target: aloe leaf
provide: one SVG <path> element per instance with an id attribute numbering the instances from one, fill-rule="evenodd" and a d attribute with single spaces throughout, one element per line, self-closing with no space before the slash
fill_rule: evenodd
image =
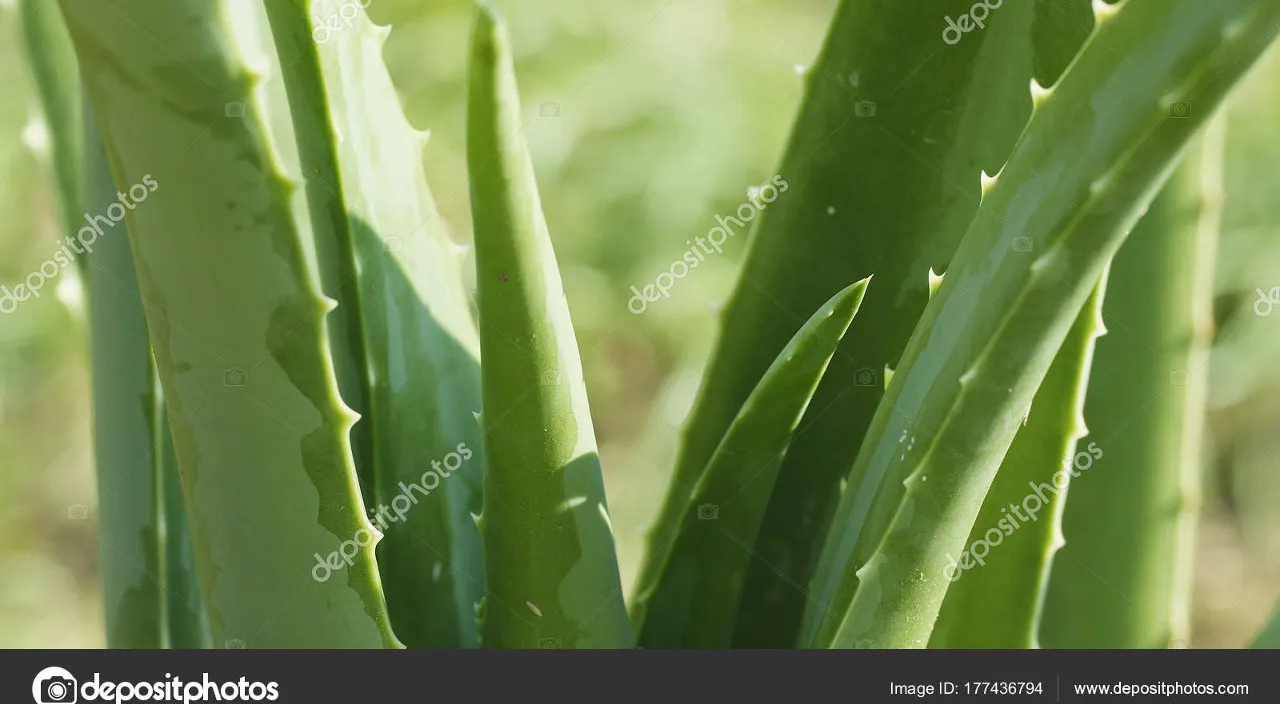
<path id="1" fill-rule="evenodd" d="M 867 287 L 867 278 L 842 290 L 811 317 L 777 358 L 737 415 L 693 492 L 672 546 L 660 555 L 653 590 L 637 595 L 633 610 L 640 646 L 650 648 L 729 648 L 746 573 L 778 470 L 802 416 L 841 339 L 856 314 Z"/>
<path id="2" fill-rule="evenodd" d="M 939 291 L 930 302 L 870 428 L 837 511 L 810 593 L 822 612 L 810 621 L 820 625 L 804 643 L 825 646 L 924 647 L 946 590 L 947 555 L 960 553 L 992 480 L 1052 360 L 1101 273 L 1167 174 L 1185 143 L 1277 32 L 1280 5 L 1259 0 L 1233 0 L 1211 4 L 1179 0 L 1161 3 L 1126 3 L 1117 9 L 1098 3 L 1098 21 L 1088 43 L 1053 90 L 1034 87 L 1037 109 L 997 181 L 992 181 Z M 1193 99 L 1196 110 L 1178 110 Z"/>
<path id="3" fill-rule="evenodd" d="M 93 436 L 99 498 L 98 536 L 108 648 L 208 648 L 208 632 L 172 447 L 127 237 L 101 238 L 91 232 L 97 244 L 90 266 L 86 246 L 71 237 L 76 228 L 87 223 L 81 214 L 104 213 L 118 199 L 98 129 L 80 89 L 76 56 L 57 5 L 24 0 L 20 9 L 23 31 L 53 147 L 53 167 L 67 236 L 62 252 L 77 262 L 94 309 L 89 319 L 94 409 Z M 136 402 L 122 405 L 120 400 L 133 398 Z"/>
<path id="4" fill-rule="evenodd" d="M 963 648 L 1021 649 L 1038 647 L 1037 636 L 1052 560 L 1061 543 L 1061 515 L 1070 481 L 1093 463 L 1096 444 L 1080 450 L 1076 443 L 1087 434 L 1083 419 L 1085 392 L 1096 339 L 1105 332 L 1100 313 L 1106 282 L 1105 273 L 1064 341 L 1037 392 L 1025 420 L 998 471 L 964 547 L 969 557 L 960 557 L 947 578 L 951 581 L 931 636 L 930 648 Z"/>
<path id="5" fill-rule="evenodd" d="M 1213 270 L 1223 203 L 1222 166 L 1226 124 L 1217 117 L 1193 147 L 1114 259 L 1104 315 L 1112 334 L 1098 345 L 1085 416 L 1101 455 L 1087 474 L 1072 484 L 1064 518 L 1065 545 L 1053 568 L 1042 636 L 1045 646 L 1060 648 L 1165 648 L 1190 643 L 1190 595 L 1203 466 L 1201 444 L 1208 376 L 1208 350 L 1213 332 Z"/>
<path id="6" fill-rule="evenodd" d="M 98 533 L 108 648 L 163 648 L 164 553 L 161 534 L 163 523 L 159 481 L 164 463 L 163 448 L 155 442 L 153 433 L 163 401 L 152 366 L 145 318 L 135 278 L 124 278 L 133 268 L 128 240 L 113 231 L 114 243 L 104 237 L 96 246 L 86 282 L 94 309 L 89 317 L 94 408 L 93 435 L 98 488 L 99 522 Z M 115 190 L 102 146 L 92 139 L 93 124 L 86 124 L 86 210 L 99 213 L 115 200 Z"/>
<path id="7" fill-rule="evenodd" d="M 108 648 L 202 648 L 210 643 L 179 483 L 179 475 L 147 333 L 146 322 L 127 236 L 121 231 L 97 239 L 84 274 L 92 309 L 89 318 L 94 413 L 93 432 L 99 499 L 99 542 Z M 104 213 L 118 198 L 98 129 L 85 100 L 83 145 L 85 209 L 90 213 Z"/>
<path id="8" fill-rule="evenodd" d="M 480 429 L 472 416 L 481 406 L 477 338 L 460 272 L 460 250 L 451 242 L 430 195 L 420 159 L 425 137 L 407 123 L 380 53 L 389 30 L 375 26 L 362 13 L 317 44 L 313 18 L 337 17 L 347 4 L 331 0 L 268 0 L 266 7 L 290 100 L 324 285 L 340 303 L 333 316 L 348 310 L 347 339 L 335 338 L 334 349 L 345 347 L 352 393 L 366 399 L 353 443 L 368 442 L 366 477 L 373 491 L 368 498 L 384 536 L 378 547 L 379 566 L 395 633 L 408 647 L 474 647 L 478 642 L 474 608 L 485 588 L 480 532 L 470 516 L 480 511 L 483 458 Z M 456 471 L 464 453 L 466 470 Z"/>
<path id="9" fill-rule="evenodd" d="M 481 530 L 485 540 L 487 585 L 482 634 L 485 647 L 621 648 L 632 645 L 581 364 L 554 253 L 539 199 L 532 164 L 523 138 L 518 95 L 507 34 L 497 18 L 483 5 L 477 14 L 469 92 L 467 146 L 476 247 L 484 410 L 482 419 L 487 457 Z"/>
<path id="10" fill-rule="evenodd" d="M 46 0 L 21 0 L 19 8 L 20 23 L 24 42 L 50 137 L 54 176 L 57 186 L 63 226 L 72 232 L 82 225 L 83 195 L 82 169 L 84 158 L 82 147 L 82 131 L 79 81 L 75 53 L 56 5 Z M 77 259 L 83 271 L 84 261 Z"/>
<path id="11" fill-rule="evenodd" d="M 339 398 L 324 322 L 334 303 L 322 296 L 304 255 L 304 234 L 289 207 L 291 185 L 280 172 L 261 118 L 258 82 L 237 50 L 222 2 L 120 0 L 112 4 L 62 3 L 117 184 L 128 184 L 134 207 L 128 211 L 129 237 L 180 468 L 199 571 L 214 640 L 252 647 L 374 647 L 399 645 L 390 629 L 372 550 L 377 534 L 365 518 L 347 435 L 355 417 Z"/>

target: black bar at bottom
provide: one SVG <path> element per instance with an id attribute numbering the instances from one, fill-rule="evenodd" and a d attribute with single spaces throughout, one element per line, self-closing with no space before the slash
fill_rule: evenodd
<path id="1" fill-rule="evenodd" d="M 1280 702 L 1280 659 L 1275 651 L 1172 650 L 1168 651 L 526 651 L 59 651 L 0 651 L 0 702 L 55 704 L 82 702 L 280 702 L 284 704 L 519 700 L 601 704 L 647 700 L 662 702 L 788 702 L 830 697 L 849 702 L 965 701 L 974 702 L 1069 702 L 1095 700 Z"/>

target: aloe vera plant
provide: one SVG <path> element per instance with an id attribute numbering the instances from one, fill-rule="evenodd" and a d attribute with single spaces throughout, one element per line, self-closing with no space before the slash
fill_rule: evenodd
<path id="1" fill-rule="evenodd" d="M 998 171 L 1032 108 L 1025 86 L 1033 70 L 1032 25 L 1051 9 L 1031 3 L 1009 3 L 991 17 L 988 29 L 939 55 L 938 20 L 945 14 L 963 14 L 970 3 L 871 3 L 847 0 L 839 5 L 821 55 L 806 73 L 807 94 L 779 171 L 792 188 L 760 217 L 735 291 L 724 308 L 720 336 L 685 434 L 665 503 L 650 532 L 648 561 L 664 550 L 678 527 L 681 508 L 741 404 L 809 312 L 851 281 L 875 274 L 877 282 L 819 388 L 784 461 L 755 550 L 741 610 L 756 616 L 740 619 L 739 646 L 786 647 L 794 642 L 799 615 L 808 601 L 797 585 L 809 582 L 843 476 L 884 393 L 884 369 L 895 366 L 928 296 L 926 271 L 944 270 L 980 200 L 978 173 Z M 735 342 L 750 334 L 752 346 Z M 637 593 L 651 588 L 641 579 Z"/>
<path id="2" fill-rule="evenodd" d="M 1207 385 L 1208 344 L 1212 336 L 1212 272 L 1223 199 L 1222 187 L 1223 121 L 1218 118 L 1192 148 L 1115 259 L 1109 300 L 1102 310 L 1114 335 L 1099 344 L 1086 410 L 1092 435 L 1102 451 L 1087 477 L 1071 490 L 1063 529 L 1066 545 L 1051 584 L 1043 642 L 1052 647 L 1166 648 L 1190 641 L 1190 593 L 1202 468 L 1200 445 Z M 1080 622 L 1089 613 L 1089 626 Z"/>
<path id="3" fill-rule="evenodd" d="M 1141 355 L 1093 343 L 1102 330 L 1156 308 L 1149 332 L 1184 370 L 1203 362 L 1203 273 L 1217 207 L 1211 198 L 1192 213 L 1181 204 L 1211 182 L 1222 135 L 1211 130 L 1164 187 L 1199 128 L 1280 28 L 1280 6 L 1265 0 L 1004 3 L 957 43 L 938 37 L 941 17 L 970 11 L 967 0 L 915 3 L 842 0 L 815 66 L 779 172 L 790 188 L 757 222 L 627 609 L 579 349 L 525 133 L 510 37 L 491 9 L 477 11 L 467 80 L 466 153 L 477 284 L 474 311 L 463 281 L 466 261 L 448 233 L 423 175 L 424 135 L 409 125 L 381 54 L 387 31 L 358 12 L 321 41 L 312 23 L 352 13 L 339 0 L 119 0 L 114 7 L 61 0 L 92 111 L 82 137 L 61 137 L 60 179 L 83 171 L 87 210 L 112 208 L 111 194 L 147 189 L 88 261 L 96 409 L 135 397 L 133 408 L 96 425 L 100 485 L 128 488 L 102 494 L 102 544 L 141 539 L 132 572 L 104 559 L 110 645 L 291 647 L 432 648 L 1029 647 L 1078 644 L 1067 625 L 1096 629 L 1104 617 L 1110 645 L 1167 646 L 1184 634 L 1191 511 L 1156 516 L 1156 508 L 1193 490 L 1201 386 L 1181 385 L 1128 437 L 1109 397 L 1155 389 L 1152 376 L 1131 371 Z M 1132 531 L 1126 584 L 1151 607 L 1101 606 L 1070 563 L 1122 524 Z M 1106 506 L 1099 493 L 1152 489 L 1147 510 L 1081 530 L 1070 517 Z M 1009 510 L 1041 482 L 1055 483 L 1032 520 L 1006 524 Z M 1145 468 L 1125 478 L 1103 473 L 1112 460 Z M 962 561 L 980 541 L 997 544 L 977 565 Z M 270 71 L 279 71 L 283 92 L 263 90 Z M 145 450 L 135 476 L 125 455 Z"/>
<path id="4" fill-rule="evenodd" d="M 960 553 L 981 501 L 1048 366 L 1102 270 L 1196 128 L 1275 33 L 1280 9 L 1265 2 L 1214 3 L 1129 3 L 1117 10 L 1101 4 L 1093 36 L 1053 89 L 1035 87 L 1037 108 L 1010 159 L 990 187 L 940 290 L 927 307 L 854 466 L 815 577 L 816 600 L 827 604 L 808 643 L 833 646 L 921 647 L 926 644 L 945 591 L 946 554 Z M 1203 110 L 1182 120 L 1170 117 L 1175 105 L 1193 96 Z M 1120 89 L 1114 77 L 1139 68 L 1150 81 Z M 1078 120 L 1077 107 L 1090 103 L 1095 120 Z M 920 443 L 909 451 L 900 446 L 904 434 Z"/>

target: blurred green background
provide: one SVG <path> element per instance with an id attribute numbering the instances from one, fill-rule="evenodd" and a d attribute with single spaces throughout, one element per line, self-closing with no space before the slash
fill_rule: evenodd
<path id="1" fill-rule="evenodd" d="M 631 285 L 643 286 L 682 255 L 687 245 L 745 199 L 748 187 L 773 177 L 801 94 L 803 70 L 817 52 L 836 0 L 636 0 L 605 3 L 591 0 L 513 0 L 492 3 L 506 15 L 513 34 L 530 144 L 583 355 L 625 582 L 633 580 L 645 529 L 666 486 L 682 420 L 692 401 L 715 328 L 717 305 L 728 293 L 746 242 L 739 236 L 640 316 L 627 311 Z M 1280 52 L 1273 50 L 1230 104 L 1227 219 L 1219 263 L 1217 311 L 1219 330 L 1211 367 L 1212 407 L 1195 603 L 1196 647 L 1239 647 L 1251 638 L 1280 592 L 1280 307 L 1264 318 L 1253 311 L 1260 294 L 1280 285 Z M 0 318 L 0 647 L 101 647 L 104 642 L 99 592 L 85 334 L 74 269 L 67 269 L 54 291 L 24 305 L 24 314 Z M 460 242 L 470 239 L 463 129 L 465 60 L 472 16 L 469 0 L 375 0 L 370 12 L 377 22 L 396 24 L 385 54 L 414 125 L 433 132 L 425 157 L 434 194 Z M 0 0 L 0 211 L 0 283 L 11 285 L 49 256 L 61 239 L 38 108 L 10 1 Z"/>

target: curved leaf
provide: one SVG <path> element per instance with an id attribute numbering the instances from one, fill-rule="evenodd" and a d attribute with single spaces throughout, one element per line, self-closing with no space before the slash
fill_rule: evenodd
<path id="1" fill-rule="evenodd" d="M 773 363 L 734 420 L 694 490 L 672 545 L 654 557 L 659 562 L 651 591 L 638 594 L 632 611 L 641 648 L 728 648 L 738 617 L 738 608 L 745 577 L 777 473 L 801 419 L 839 343 L 861 304 L 869 279 L 865 279 L 842 290 L 811 317 Z"/>

